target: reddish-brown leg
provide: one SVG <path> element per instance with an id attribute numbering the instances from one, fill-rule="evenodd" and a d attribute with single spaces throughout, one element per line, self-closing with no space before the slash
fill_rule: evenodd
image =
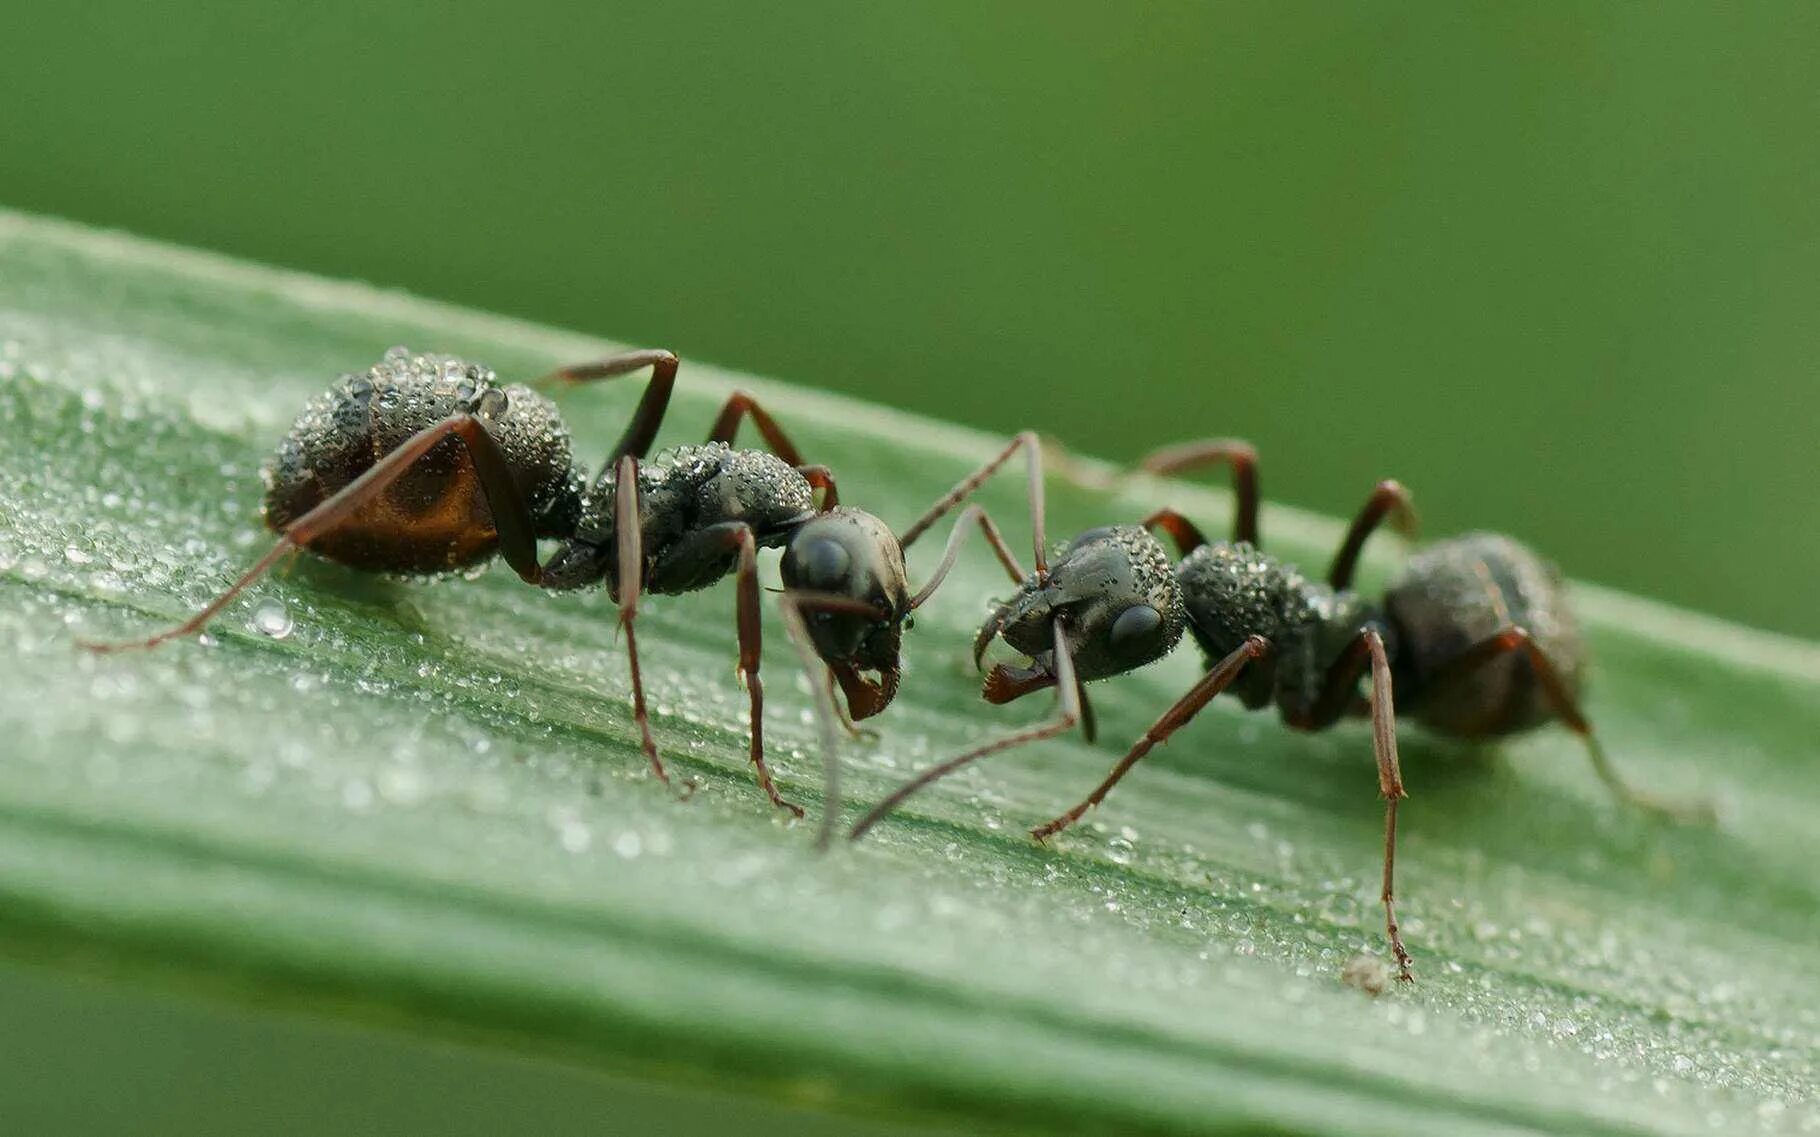
<path id="1" fill-rule="evenodd" d="M 1042 449 L 1039 437 L 1033 430 L 1018 434 L 1003 450 L 959 482 L 901 534 L 900 543 L 906 549 L 956 505 L 967 498 L 1004 465 L 1020 448 L 1025 451 L 1027 460 L 1028 494 L 1033 530 L 1033 555 L 1036 574 L 1041 577 L 1047 574 L 1044 491 Z M 1001 551 L 1001 563 L 1015 565 L 1015 560 Z"/>
<path id="2" fill-rule="evenodd" d="M 849 832 L 849 840 L 857 841 L 905 800 L 933 782 L 983 757 L 1068 732 L 1080 721 L 1081 711 L 1078 701 L 1079 688 L 1063 622 L 1058 619 L 1054 626 L 1054 650 L 1056 686 L 1058 703 L 1057 714 L 1050 720 L 982 745 L 924 771 L 895 790 L 863 817 Z"/>
<path id="3" fill-rule="evenodd" d="M 787 810 L 800 819 L 805 814 L 801 807 L 782 798 L 775 785 L 763 753 L 763 686 L 759 671 L 762 660 L 762 635 L 759 580 L 756 559 L 757 546 L 750 526 L 738 524 L 728 526 L 729 539 L 737 546 L 739 559 L 736 571 L 737 619 L 739 650 L 739 675 L 748 692 L 750 707 L 750 758 L 759 784 L 775 807 Z"/>
<path id="4" fill-rule="evenodd" d="M 628 453 L 619 459 L 616 466 L 615 505 L 617 564 L 617 586 L 614 598 L 619 610 L 619 622 L 626 639 L 634 706 L 634 716 L 641 735 L 641 747 L 657 777 L 667 785 L 669 778 L 658 752 L 651 729 L 636 642 L 635 624 L 644 568 L 642 554 L 642 532 L 638 504 L 637 481 L 638 459 Z"/>
<path id="5" fill-rule="evenodd" d="M 197 633 L 245 589 L 256 581 L 284 556 L 328 532 L 373 500 L 436 446 L 451 437 L 459 438 L 467 449 L 494 521 L 501 553 L 514 570 L 528 583 L 537 584 L 541 579 L 533 525 L 527 504 L 503 454 L 483 423 L 471 415 L 458 414 L 417 433 L 340 490 L 286 526 L 271 549 L 258 562 L 192 618 L 145 639 L 118 643 L 80 643 L 87 650 L 102 652 L 150 648 L 169 640 Z"/>
<path id="6" fill-rule="evenodd" d="M 1035 840 L 1043 841 L 1075 823 L 1090 809 L 1099 804 L 1125 775 L 1157 745 L 1165 742 L 1177 730 L 1188 722 L 1234 680 L 1247 664 L 1262 657 L 1271 650 L 1271 643 L 1262 636 L 1253 635 L 1216 665 L 1153 724 L 1088 797 L 1071 810 L 1030 831 Z"/>
<path id="7" fill-rule="evenodd" d="M 744 391 L 735 391 L 717 416 L 707 441 L 732 444 L 742 421 L 749 417 L 772 452 L 789 465 L 800 468 L 807 464 L 796 446 L 772 416 L 758 404 L 754 396 Z"/>
<path id="8" fill-rule="evenodd" d="M 1523 651 L 1544 693 L 1564 724 L 1582 739 L 1596 773 L 1616 797 L 1630 805 L 1680 822 L 1709 823 L 1717 819 L 1716 806 L 1708 799 L 1681 801 L 1666 799 L 1632 786 L 1619 772 L 1596 737 L 1592 727 L 1554 665 L 1526 628 L 1514 624 L 1470 647 L 1436 671 L 1430 690 L 1464 679 L 1479 668 L 1512 651 Z"/>
<path id="9" fill-rule="evenodd" d="M 1163 475 L 1184 472 L 1210 466 L 1228 466 L 1232 469 L 1235 504 L 1233 540 L 1257 545 L 1259 541 L 1259 493 L 1256 450 L 1251 444 L 1238 439 L 1210 439 L 1171 445 L 1151 452 L 1140 461 L 1139 468 L 1148 473 Z"/>
<path id="10" fill-rule="evenodd" d="M 1350 587 L 1360 553 L 1368 538 L 1388 515 L 1397 530 L 1406 538 L 1414 538 L 1416 531 L 1417 521 L 1410 494 L 1400 483 L 1394 480 L 1380 481 L 1353 521 L 1330 567 L 1327 582 L 1337 590 Z"/>
<path id="11" fill-rule="evenodd" d="M 1185 558 L 1195 550 L 1207 544 L 1207 540 L 1200 530 L 1187 518 L 1173 509 L 1165 508 L 1155 512 L 1143 520 L 1142 527 L 1148 530 L 1161 530 L 1171 537 L 1178 548 L 1180 556 Z"/>
<path id="12" fill-rule="evenodd" d="M 539 386 L 560 383 L 574 384 L 616 378 L 650 367 L 652 371 L 651 379 L 625 431 L 610 453 L 603 468 L 613 469 L 621 457 L 628 455 L 643 458 L 654 441 L 667 410 L 679 366 L 678 358 L 668 350 L 656 349 L 627 352 L 598 361 L 559 368 L 533 382 Z"/>
<path id="13" fill-rule="evenodd" d="M 810 483 L 811 487 L 822 491 L 822 498 L 817 512 L 828 512 L 839 506 L 839 495 L 834 475 L 828 467 L 820 465 L 807 465 L 797 467 L 799 473 Z"/>

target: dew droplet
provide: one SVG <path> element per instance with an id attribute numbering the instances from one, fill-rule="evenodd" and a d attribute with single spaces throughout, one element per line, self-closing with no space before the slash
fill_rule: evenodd
<path id="1" fill-rule="evenodd" d="M 294 629 L 294 621 L 286 605 L 281 601 L 274 598 L 267 598 L 257 605 L 252 615 L 252 624 L 255 630 L 274 639 L 283 639 L 290 635 Z"/>

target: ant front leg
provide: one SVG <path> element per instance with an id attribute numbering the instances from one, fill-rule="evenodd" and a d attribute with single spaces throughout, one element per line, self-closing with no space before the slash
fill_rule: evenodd
<path id="1" fill-rule="evenodd" d="M 739 673 L 748 691 L 750 703 L 750 759 L 761 787 L 775 807 L 787 810 L 799 819 L 805 815 L 800 806 L 781 798 L 763 755 L 763 687 L 760 671 L 762 659 L 762 635 L 759 582 L 756 558 L 756 542 L 751 528 L 743 523 L 731 523 L 725 527 L 726 540 L 737 547 L 739 560 L 736 575 Z"/>
<path id="2" fill-rule="evenodd" d="M 722 566 L 730 552 L 735 558 L 734 574 L 737 598 L 738 674 L 748 693 L 750 706 L 750 759 L 761 787 L 774 805 L 801 817 L 805 811 L 780 797 L 764 757 L 763 725 L 762 640 L 760 590 L 756 559 L 757 543 L 751 527 L 742 521 L 727 521 L 708 525 L 683 535 L 657 557 L 650 570 L 649 583 L 655 591 L 681 591 L 697 585 L 676 586 L 679 581 L 701 582 L 706 566 Z"/>
<path id="3" fill-rule="evenodd" d="M 1261 658 L 1272 650 L 1270 641 L 1261 636 L 1253 635 L 1216 665 L 1185 695 L 1155 722 L 1088 797 L 1069 811 L 1031 831 L 1032 837 L 1041 842 L 1069 827 L 1102 801 L 1122 778 L 1157 745 L 1165 742 L 1177 730 L 1184 726 L 1234 680 L 1248 663 Z"/>
<path id="4" fill-rule="evenodd" d="M 620 377 L 648 367 L 652 369 L 651 379 L 625 431 L 610 453 L 602 469 L 613 469 L 623 455 L 645 458 L 657 434 L 667 410 L 679 366 L 679 359 L 668 350 L 656 349 L 627 352 L 594 362 L 560 368 L 534 381 L 532 386 L 545 386 L 555 383 L 577 384 Z"/>
<path id="5" fill-rule="evenodd" d="M 1582 739 L 1597 774 L 1615 796 L 1630 805 L 1676 821 L 1691 823 L 1712 823 L 1718 814 L 1710 800 L 1676 801 L 1662 798 L 1629 784 L 1610 759 L 1554 663 L 1524 627 L 1512 625 L 1470 647 L 1436 671 L 1430 690 L 1463 680 L 1493 660 L 1514 651 L 1523 651 L 1547 699 L 1563 723 Z"/>
<path id="6" fill-rule="evenodd" d="M 789 465 L 802 469 L 806 464 L 803 455 L 770 413 L 765 410 L 749 392 L 738 390 L 732 394 L 717 416 L 707 440 L 711 443 L 732 444 L 743 420 L 749 417 L 772 452 Z"/>
<path id="7" fill-rule="evenodd" d="M 1416 534 L 1417 520 L 1410 494 L 1398 481 L 1388 479 L 1378 483 L 1372 494 L 1353 521 L 1329 569 L 1328 582 L 1335 590 L 1349 589 L 1361 550 L 1369 537 L 1388 515 L 1401 536 L 1412 540 Z"/>
<path id="8" fill-rule="evenodd" d="M 238 595 L 270 570 L 280 559 L 328 533 L 375 500 L 425 455 L 451 437 L 459 439 L 466 449 L 489 508 L 502 555 L 523 580 L 534 585 L 542 581 L 542 569 L 537 560 L 535 530 L 527 501 L 498 445 L 481 420 L 463 412 L 416 433 L 338 491 L 285 526 L 270 551 L 197 614 L 186 621 L 142 640 L 117 643 L 81 643 L 90 651 L 103 652 L 151 648 L 169 640 L 198 633 Z"/>
<path id="9" fill-rule="evenodd" d="M 1160 529 L 1170 536 L 1177 546 L 1181 558 L 1185 558 L 1197 549 L 1208 543 L 1206 538 L 1194 523 L 1174 509 L 1164 508 L 1153 513 L 1140 523 L 1144 529 L 1153 531 Z"/>
<path id="10" fill-rule="evenodd" d="M 1040 578 L 1047 576 L 1047 552 L 1042 447 L 1040 438 L 1033 430 L 1020 433 L 998 453 L 954 486 L 901 534 L 900 543 L 906 550 L 949 511 L 972 494 L 1021 449 L 1025 451 L 1027 464 L 1027 491 L 1032 528 L 1033 554 L 1036 575 Z M 1014 582 L 1021 582 L 1023 575 L 989 521 L 982 521 L 987 536 L 1003 564 L 1014 574 Z"/>
<path id="11" fill-rule="evenodd" d="M 1233 475 L 1234 511 L 1233 541 L 1259 545 L 1259 491 L 1256 450 L 1250 443 L 1235 439 L 1210 439 L 1171 445 L 1152 452 L 1140 460 L 1139 469 L 1149 474 L 1164 475 L 1185 472 L 1209 466 L 1230 466 Z"/>
<path id="12" fill-rule="evenodd" d="M 1081 720 L 1080 691 L 1063 622 L 1058 618 L 1054 624 L 1055 685 L 1057 689 L 1057 715 L 1049 721 L 984 744 L 928 769 L 895 790 L 849 830 L 849 841 L 857 841 L 907 799 L 928 785 L 984 757 L 1032 742 L 1064 734 L 1073 729 Z"/>
<path id="13" fill-rule="evenodd" d="M 709 443 L 733 444 L 742 421 L 749 417 L 771 451 L 786 463 L 797 469 L 813 487 L 823 492 L 818 512 L 828 512 L 839 504 L 838 492 L 833 472 L 826 466 L 807 463 L 799 449 L 770 413 L 763 408 L 751 393 L 741 390 L 732 394 L 717 416 L 707 439 Z"/>

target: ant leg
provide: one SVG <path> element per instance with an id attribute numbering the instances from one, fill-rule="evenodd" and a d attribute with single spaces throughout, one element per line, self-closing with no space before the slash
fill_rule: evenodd
<path id="1" fill-rule="evenodd" d="M 754 396 L 744 390 L 737 390 L 731 395 L 714 422 L 707 441 L 732 444 L 743 419 L 749 416 L 769 448 L 781 459 L 791 466 L 801 468 L 807 464 L 796 446 L 771 415 L 758 404 Z"/>
<path id="2" fill-rule="evenodd" d="M 678 357 L 665 349 L 627 352 L 594 362 L 560 368 L 533 381 L 532 386 L 544 386 L 558 382 L 570 384 L 616 378 L 648 367 L 652 368 L 651 379 L 624 433 L 615 445 L 602 469 L 614 469 L 620 457 L 627 455 L 644 458 L 653 442 L 667 410 L 679 365 Z"/>
<path id="3" fill-rule="evenodd" d="M 732 394 L 717 416 L 706 441 L 732 445 L 743 420 L 749 417 L 772 452 L 803 475 L 813 487 L 823 490 L 823 498 L 818 512 L 828 512 L 840 503 L 834 477 L 829 467 L 806 463 L 799 449 L 773 417 L 757 401 L 749 392 L 738 390 Z"/>
<path id="4" fill-rule="evenodd" d="M 668 785 L 669 777 L 660 758 L 651 730 L 636 642 L 635 621 L 644 570 L 637 484 L 638 458 L 627 453 L 619 458 L 616 465 L 615 508 L 617 567 L 615 601 L 619 609 L 619 622 L 626 638 L 634 705 L 634 717 L 640 731 L 642 749 L 658 779 Z"/>
<path id="5" fill-rule="evenodd" d="M 763 685 L 760 675 L 762 635 L 759 580 L 756 559 L 757 546 L 752 529 L 743 523 L 734 523 L 726 527 L 726 540 L 737 547 L 739 559 L 736 578 L 739 655 L 738 672 L 748 692 L 750 707 L 750 758 L 759 784 L 775 807 L 787 810 L 800 819 L 805 810 L 780 796 L 763 755 Z"/>
<path id="6" fill-rule="evenodd" d="M 1328 582 L 1335 589 L 1349 588 L 1363 544 L 1388 515 L 1404 538 L 1414 538 L 1416 531 L 1417 521 L 1410 493 L 1396 480 L 1385 480 L 1378 483 L 1373 492 L 1353 521 L 1329 569 Z"/>
<path id="7" fill-rule="evenodd" d="M 1067 828 L 1104 799 L 1111 790 L 1155 745 L 1166 742 L 1173 733 L 1188 722 L 1237 677 L 1245 665 L 1273 650 L 1270 641 L 1261 636 L 1253 635 L 1223 659 L 1154 723 L 1089 796 L 1071 810 L 1031 831 L 1035 840 L 1042 841 Z"/>
<path id="8" fill-rule="evenodd" d="M 1385 910 L 1387 935 L 1398 966 L 1398 981 L 1413 982 L 1411 959 L 1402 940 L 1395 911 L 1394 878 L 1398 806 L 1407 795 L 1401 779 L 1397 745 L 1391 672 L 1381 634 L 1374 628 L 1366 628 L 1359 637 L 1369 653 L 1372 679 L 1370 701 L 1373 741 L 1381 792 L 1386 802 L 1385 839 L 1381 898 Z"/>
<path id="9" fill-rule="evenodd" d="M 1162 475 L 1177 473 L 1212 465 L 1226 465 L 1232 469 L 1235 502 L 1233 541 L 1259 545 L 1259 495 L 1256 449 L 1250 444 L 1238 439 L 1210 439 L 1171 445 L 1152 452 L 1141 459 L 1138 468 L 1147 473 Z"/>
<path id="10" fill-rule="evenodd" d="M 836 508 L 839 503 L 838 491 L 833 473 L 828 467 L 819 465 L 801 465 L 796 469 L 814 489 L 821 489 L 823 496 L 817 512 L 827 512 Z"/>
<path id="11" fill-rule="evenodd" d="M 1382 635 L 1376 627 L 1366 627 L 1355 637 L 1337 662 L 1328 671 L 1312 705 L 1302 713 L 1284 716 L 1291 727 L 1314 731 L 1331 725 L 1354 707 L 1359 679 L 1369 666 L 1372 679 L 1371 693 L 1366 706 L 1372 722 L 1374 748 L 1381 793 L 1386 802 L 1386 811 L 1382 901 L 1385 907 L 1387 935 L 1399 968 L 1398 980 L 1412 983 L 1411 960 L 1402 941 L 1394 907 L 1394 869 L 1398 804 L 1407 796 L 1402 783 L 1396 741 L 1392 678 Z"/>
<path id="12" fill-rule="evenodd" d="M 1153 513 L 1142 521 L 1141 526 L 1147 530 L 1162 529 L 1174 540 L 1182 557 L 1186 557 L 1195 550 L 1209 543 L 1201 531 L 1187 518 L 1173 509 L 1165 508 Z"/>
<path id="13" fill-rule="evenodd" d="M 1042 445 L 1039 437 L 1033 430 L 1019 433 L 1003 450 L 959 482 L 901 534 L 899 543 L 906 549 L 951 509 L 972 494 L 1021 448 L 1027 453 L 1028 497 L 1033 533 L 1033 553 L 1036 576 L 1047 577 L 1047 560 Z M 1009 566 L 1016 563 L 1001 555 L 1001 562 Z"/>
<path id="14" fill-rule="evenodd" d="M 957 560 L 959 549 L 970 529 L 970 522 L 977 521 L 980 529 L 1014 584 L 1021 584 L 1025 576 L 994 522 L 982 507 L 974 505 L 968 507 L 956 521 L 945 547 L 942 559 L 926 584 L 909 601 L 908 610 L 915 610 L 928 600 L 943 582 Z"/>
<path id="15" fill-rule="evenodd" d="M 1596 773 L 1617 798 L 1628 804 L 1677 821 L 1711 823 L 1717 814 L 1710 800 L 1676 801 L 1662 798 L 1630 785 L 1611 761 L 1593 731 L 1592 725 L 1559 675 L 1558 670 L 1527 629 L 1518 625 L 1511 625 L 1470 647 L 1436 671 L 1435 684 L 1458 681 L 1502 655 L 1519 650 L 1524 652 L 1543 692 L 1565 725 L 1583 740 Z"/>
<path id="16" fill-rule="evenodd" d="M 1051 720 L 984 744 L 926 770 L 896 789 L 869 812 L 848 832 L 849 840 L 857 841 L 905 800 L 931 783 L 983 757 L 1068 732 L 1080 721 L 1079 687 L 1063 623 L 1059 618 L 1054 625 L 1057 713 Z"/>
<path id="17" fill-rule="evenodd" d="M 338 491 L 284 527 L 270 551 L 197 614 L 182 623 L 143 640 L 115 643 L 81 643 L 85 649 L 101 652 L 151 648 L 172 639 L 198 633 L 236 597 L 288 553 L 307 546 L 314 539 L 330 531 L 368 504 L 439 444 L 451 437 L 458 438 L 467 450 L 493 518 L 502 555 L 526 583 L 540 584 L 543 569 L 538 564 L 534 526 L 525 499 L 502 452 L 482 421 L 472 415 L 458 414 L 418 432 Z"/>
<path id="18" fill-rule="evenodd" d="M 834 725 L 838 719 L 852 729 L 834 696 L 833 673 L 820 661 L 802 614 L 802 604 L 788 591 L 779 598 L 786 629 L 814 695 L 815 709 L 821 740 L 823 763 L 823 813 L 816 840 L 817 849 L 825 851 L 831 843 L 840 810 L 840 773 Z M 817 682 L 818 669 L 824 682 Z"/>

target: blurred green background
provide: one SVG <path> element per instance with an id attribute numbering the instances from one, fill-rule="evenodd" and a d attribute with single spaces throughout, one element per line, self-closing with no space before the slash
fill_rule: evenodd
<path id="1" fill-rule="evenodd" d="M 1031 425 L 1113 458 L 1190 434 L 1242 434 L 1261 444 L 1271 498 L 1343 514 L 1386 474 L 1412 485 L 1431 534 L 1492 525 L 1533 540 L 1578 575 L 1793 633 L 1820 634 L 1813 462 L 1820 285 L 1820 9 L 1812 5 L 1028 4 L 557 5 L 139 3 L 10 6 L 0 73 L 0 202 L 569 325 L 1001 430 Z"/>

